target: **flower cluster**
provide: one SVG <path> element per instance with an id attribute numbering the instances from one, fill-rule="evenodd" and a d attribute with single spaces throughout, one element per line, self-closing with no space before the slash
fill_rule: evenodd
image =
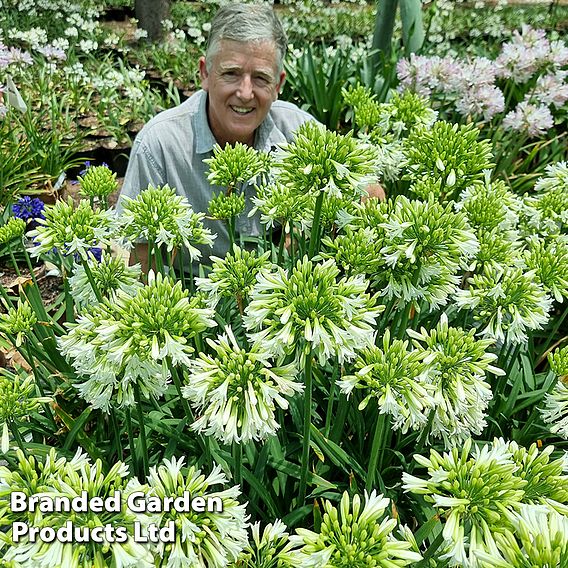
<path id="1" fill-rule="evenodd" d="M 354 358 L 359 350 L 373 343 L 373 326 L 383 306 L 375 306 L 374 300 L 366 292 L 368 284 L 361 275 L 336 281 L 340 271 L 332 259 L 315 264 L 304 257 L 288 272 L 280 268 L 275 272 L 259 274 L 257 283 L 253 289 L 244 320 L 252 341 L 263 343 L 270 350 L 278 355 L 294 353 L 302 359 L 311 351 L 323 365 L 327 359 L 336 358 L 341 362 Z"/>
<path id="2" fill-rule="evenodd" d="M 91 284 L 84 265 L 79 263 L 74 266 L 73 276 L 69 280 L 70 290 L 77 307 L 82 310 L 98 304 L 96 289 L 103 298 L 107 298 L 110 302 L 114 300 L 119 289 L 129 296 L 133 296 L 142 285 L 139 279 L 141 272 L 140 265 L 128 266 L 123 259 L 113 256 L 106 252 L 102 253 L 98 260 L 95 256 L 85 261 L 93 279 Z"/>
<path id="3" fill-rule="evenodd" d="M 234 245 L 233 250 L 226 255 L 224 259 L 216 257 L 211 257 L 212 265 L 212 270 L 206 278 L 195 278 L 197 289 L 207 294 L 207 302 L 210 307 L 214 308 L 221 298 L 235 298 L 241 311 L 248 299 L 257 279 L 259 273 L 265 274 L 271 270 L 273 264 L 268 260 L 271 253 L 267 252 L 259 256 L 253 251 L 246 250 Z"/>
<path id="4" fill-rule="evenodd" d="M 410 134 L 405 143 L 405 153 L 408 159 L 406 179 L 410 180 L 412 190 L 422 198 L 426 198 L 432 190 L 441 198 L 459 194 L 474 181 L 483 178 L 483 171 L 492 167 L 491 143 L 487 140 L 478 141 L 479 131 L 474 124 L 463 125 L 453 124 L 443 121 L 438 121 L 430 128 L 415 128 Z"/>
<path id="5" fill-rule="evenodd" d="M 390 500 L 373 491 L 369 494 L 365 493 L 364 504 L 358 494 L 351 499 L 346 491 L 343 495 L 338 509 L 326 500 L 323 506 L 325 513 L 318 533 L 307 529 L 297 529 L 297 536 L 290 537 L 293 543 L 302 546 L 297 557 L 300 566 L 323 566 L 331 568 L 341 568 L 347 566 L 354 568 L 364 568 L 370 566 L 407 566 L 422 559 L 412 533 L 405 527 L 401 527 L 399 539 L 393 533 L 398 521 L 385 514 Z"/>
<path id="6" fill-rule="evenodd" d="M 19 299 L 16 307 L 9 307 L 6 314 L 0 314 L 0 334 L 15 337 L 15 346 L 20 347 L 26 338 L 32 333 L 34 326 L 38 321 L 32 306 L 26 301 Z"/>
<path id="7" fill-rule="evenodd" d="M 90 198 L 96 198 L 103 202 L 114 192 L 118 190 L 118 184 L 116 180 L 116 174 L 111 171 L 109 167 L 105 165 L 93 166 L 87 168 L 78 179 L 80 186 L 80 191 L 83 196 Z"/>
<path id="8" fill-rule="evenodd" d="M 26 231 L 26 222 L 22 219 L 14 217 L 10 217 L 4 225 L 0 226 L 0 245 L 8 244 L 17 239 L 21 239 Z"/>
<path id="9" fill-rule="evenodd" d="M 75 253 L 85 260 L 88 258 L 88 250 L 93 247 L 110 244 L 113 220 L 113 215 L 111 211 L 97 209 L 92 207 L 88 201 L 81 200 L 77 206 L 73 205 L 73 201 L 70 197 L 67 201 L 59 200 L 53 205 L 44 207 L 44 218 L 37 219 L 37 227 L 28 233 L 35 243 L 30 250 L 32 255 L 37 256 L 43 253 L 49 253 L 55 248 L 65 255 Z"/>
<path id="10" fill-rule="evenodd" d="M 564 439 L 568 439 L 568 388 L 567 384 L 568 378 L 568 346 L 555 349 L 548 357 L 551 369 L 557 379 L 557 381 L 552 391 L 546 394 L 544 400 L 544 408 L 540 410 L 544 422 L 550 424 L 550 428 L 551 432 L 559 435 Z"/>
<path id="11" fill-rule="evenodd" d="M 70 333 L 60 338 L 60 352 L 70 359 L 78 375 L 86 380 L 77 385 L 80 395 L 95 407 L 109 411 L 111 404 L 121 407 L 134 404 L 136 388 L 146 397 L 161 397 L 171 374 L 167 364 L 189 364 L 189 355 L 195 350 L 188 343 L 195 335 L 214 325 L 211 310 L 195 307 L 180 282 L 175 283 L 169 278 L 149 272 L 148 285 L 138 289 L 134 297 L 118 290 L 113 304 L 105 302 L 94 307 L 84 313 L 75 324 L 69 324 Z"/>
<path id="12" fill-rule="evenodd" d="M 12 205 L 12 211 L 14 216 L 28 222 L 39 218 L 43 218 L 43 212 L 45 205 L 41 199 L 28 196 L 24 196 L 18 200 L 15 204 Z"/>
<path id="13" fill-rule="evenodd" d="M 209 166 L 209 170 L 208 179 L 211 184 L 220 186 L 227 187 L 230 193 L 239 184 L 248 182 L 256 178 L 259 174 L 268 170 L 270 158 L 267 154 L 258 151 L 253 148 L 237 142 L 234 146 L 227 144 L 224 149 L 217 145 L 213 148 L 213 157 L 204 160 Z"/>
<path id="14" fill-rule="evenodd" d="M 233 218 L 241 214 L 245 209 L 245 197 L 244 193 L 232 193 L 228 195 L 220 193 L 212 198 L 209 203 L 209 214 L 213 219 L 224 220 Z"/>
<path id="15" fill-rule="evenodd" d="M 154 187 L 150 186 L 139 194 L 135 199 L 125 197 L 123 212 L 118 220 L 120 228 L 118 233 L 130 243 L 141 240 L 158 245 L 165 245 L 169 252 L 184 245 L 188 250 L 192 260 L 200 259 L 201 251 L 194 245 L 212 245 L 214 237 L 209 230 L 204 227 L 202 221 L 205 215 L 201 213 L 195 213 L 186 198 L 176 195 L 175 189 L 166 185 L 162 187 Z"/>
<path id="16" fill-rule="evenodd" d="M 184 458 L 177 459 L 164 460 L 163 464 L 151 469 L 146 484 L 142 485 L 133 478 L 129 484 L 128 491 L 142 491 L 161 500 L 181 496 L 186 490 L 192 498 L 200 497 L 220 501 L 219 510 L 200 512 L 191 511 L 179 513 L 174 510 L 149 515 L 145 522 L 152 523 L 160 527 L 166 526 L 168 522 L 175 522 L 176 543 L 155 543 L 152 548 L 157 564 L 159 558 L 164 566 L 190 566 L 198 568 L 225 568 L 233 563 L 247 543 L 247 519 L 245 505 L 241 505 L 237 500 L 240 494 L 239 486 L 235 486 L 215 491 L 214 486 L 228 483 L 227 478 L 216 465 L 207 477 L 194 467 L 187 468 L 186 474 L 182 473 Z"/>
<path id="17" fill-rule="evenodd" d="M 227 327 L 224 334 L 215 341 L 208 339 L 208 343 L 215 353 L 214 355 L 200 354 L 198 358 L 191 361 L 189 366 L 190 372 L 187 383 L 182 392 L 198 410 L 200 416 L 192 425 L 193 429 L 215 437 L 225 443 L 242 442 L 253 440 L 263 440 L 270 436 L 274 435 L 279 426 L 275 419 L 276 406 L 285 410 L 289 405 L 285 398 L 303 390 L 303 385 L 295 381 L 298 371 L 294 363 L 272 366 L 270 352 L 258 343 L 247 349 L 240 347 L 230 327 Z"/>

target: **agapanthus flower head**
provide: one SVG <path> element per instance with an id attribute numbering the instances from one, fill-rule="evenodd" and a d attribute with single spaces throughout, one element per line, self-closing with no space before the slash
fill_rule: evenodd
<path id="1" fill-rule="evenodd" d="M 162 499 L 181 496 L 187 490 L 193 499 L 199 496 L 212 505 L 210 510 L 199 512 L 192 511 L 179 513 L 174 510 L 149 515 L 147 521 L 162 527 L 172 520 L 175 524 L 176 543 L 157 543 L 154 547 L 156 557 L 162 559 L 161 563 L 166 566 L 189 566 L 197 568 L 224 568 L 235 562 L 239 554 L 247 544 L 247 519 L 245 506 L 238 503 L 240 492 L 238 485 L 225 489 L 216 489 L 215 486 L 226 484 L 228 480 L 219 467 L 215 466 L 209 475 L 205 476 L 201 471 L 192 466 L 184 473 L 184 458 L 176 459 L 175 457 L 156 467 L 150 468 L 147 484 L 142 485 L 134 479 L 129 483 L 128 492 L 143 491 L 152 496 Z"/>
<path id="2" fill-rule="evenodd" d="M 458 308 L 471 310 L 473 318 L 481 336 L 491 339 L 520 343 L 526 341 L 528 331 L 539 329 L 548 322 L 552 301 L 535 277 L 535 272 L 512 267 L 502 269 L 488 265 L 481 274 L 475 274 L 468 279 L 469 287 L 456 291 L 455 300 Z"/>
<path id="3" fill-rule="evenodd" d="M 468 117 L 474 117 L 485 121 L 489 121 L 496 115 L 504 111 L 505 107 L 505 98 L 503 92 L 497 87 L 493 85 L 477 85 L 463 91 L 460 97 L 456 102 L 456 111 L 463 116 Z"/>
<path id="4" fill-rule="evenodd" d="M 103 298 L 107 298 L 110 302 L 114 301 L 117 291 L 121 290 L 126 294 L 132 297 L 143 284 L 139 281 L 141 270 L 139 263 L 130 267 L 123 259 L 104 252 L 99 260 L 92 258 L 86 261 L 89 267 L 96 286 Z M 73 271 L 73 275 L 69 280 L 70 290 L 76 305 L 80 310 L 85 309 L 98 303 L 97 296 L 87 275 L 83 264 L 76 264 Z"/>
<path id="5" fill-rule="evenodd" d="M 567 71 L 562 70 L 555 73 L 549 73 L 538 77 L 531 99 L 535 100 L 539 103 L 546 106 L 554 106 L 558 109 L 562 108 L 568 99 L 568 84 L 565 79 L 568 75 Z"/>
<path id="6" fill-rule="evenodd" d="M 373 147 L 358 140 L 351 135 L 343 135 L 328 130 L 322 125 L 310 121 L 301 125 L 296 132 L 294 140 L 283 147 L 282 151 L 275 156 L 275 167 L 279 182 L 295 188 L 298 193 L 309 193 L 316 194 L 320 191 L 336 197 L 354 197 L 362 195 L 363 189 L 368 183 L 374 180 L 376 153 Z"/>
<path id="7" fill-rule="evenodd" d="M 319 532 L 301 528 L 296 530 L 297 536 L 291 537 L 293 542 L 299 546 L 303 545 L 298 554 L 298 566 L 324 566 L 328 568 L 365 568 L 371 566 L 407 566 L 423 559 L 413 537 L 408 531 L 402 531 L 398 539 L 394 530 L 399 522 L 386 513 L 390 500 L 373 490 L 369 495 L 365 491 L 364 502 L 358 494 L 351 499 L 348 493 L 344 492 L 339 507 L 335 507 L 331 502 L 326 500 L 323 505 L 324 513 Z"/>
<path id="8" fill-rule="evenodd" d="M 269 228 L 275 227 L 277 224 L 281 225 L 286 233 L 290 233 L 292 225 L 304 232 L 312 223 L 315 201 L 315 197 L 310 193 L 299 193 L 297 188 L 274 181 L 274 182 L 258 188 L 256 196 L 251 199 L 255 207 L 250 211 L 250 216 L 259 211 L 261 222 Z"/>
<path id="9" fill-rule="evenodd" d="M 504 375 L 503 371 L 492 364 L 498 356 L 486 351 L 492 345 L 492 340 L 478 340 L 474 338 L 475 330 L 465 331 L 461 328 L 449 327 L 447 315 L 443 314 L 436 327 L 428 331 L 423 327 L 419 333 L 411 329 L 406 330 L 418 352 L 422 353 L 424 362 L 430 365 L 429 380 L 432 386 L 431 394 L 435 411 L 431 424 L 431 436 L 442 438 L 446 446 L 456 445 L 474 434 L 479 436 L 486 424 L 485 415 L 488 403 L 492 396 L 490 386 L 485 379 L 486 372 L 490 372 L 496 375 Z"/>
<path id="10" fill-rule="evenodd" d="M 442 57 L 436 56 L 423 56 L 411 54 L 409 59 L 400 59 L 397 64 L 397 75 L 400 82 L 400 89 L 409 89 L 423 96 L 429 96 L 434 91 L 445 91 L 448 84 L 460 73 L 461 63 L 451 56 Z"/>
<path id="11" fill-rule="evenodd" d="M 502 127 L 506 130 L 510 130 L 524 134 L 529 137 L 541 137 L 554 127 L 554 119 L 550 110 L 547 106 L 543 105 L 536 106 L 527 101 L 522 101 L 511 111 L 505 116 L 502 122 Z"/>
<path id="12" fill-rule="evenodd" d="M 556 375 L 557 381 L 552 391 L 546 394 L 544 400 L 544 406 L 541 410 L 541 415 L 545 423 L 549 424 L 551 432 L 560 435 L 563 439 L 568 439 L 568 346 L 556 349 L 548 355 L 548 359 L 552 372 Z"/>
<path id="13" fill-rule="evenodd" d="M 499 229 L 490 229 L 478 228 L 475 232 L 479 245 L 479 250 L 474 258 L 471 262 L 468 268 L 472 271 L 483 273 L 486 266 L 493 266 L 499 270 L 504 270 L 509 267 L 519 263 L 522 256 L 522 250 L 523 244 L 516 231 L 508 231 L 504 232 Z"/>
<path id="14" fill-rule="evenodd" d="M 0 314 L 0 334 L 15 337 L 15 346 L 18 347 L 25 341 L 27 336 L 32 334 L 34 326 L 38 320 L 32 307 L 29 302 L 18 299 L 17 307 L 9 307 L 6 313 Z"/>
<path id="15" fill-rule="evenodd" d="M 554 297 L 556 301 L 562 302 L 564 298 L 568 296 L 568 240 L 558 237 L 545 240 L 534 240 L 529 241 L 528 246 L 524 253 L 523 257 L 526 267 L 530 270 L 535 272 L 535 276 L 548 294 Z"/>
<path id="16" fill-rule="evenodd" d="M 450 204 L 442 205 L 431 197 L 428 201 L 409 200 L 403 196 L 397 196 L 386 220 L 379 224 L 379 236 L 383 244 L 380 253 L 382 264 L 372 278 L 374 284 L 387 298 L 397 297 L 407 301 L 426 300 L 431 309 L 444 305 L 447 301 L 450 294 L 454 292 L 459 281 L 456 272 L 471 258 L 477 253 L 479 245 L 466 220 L 465 213 L 455 213 Z"/>
<path id="17" fill-rule="evenodd" d="M 508 449 L 503 446 L 486 446 L 471 453 L 472 439 L 467 439 L 461 449 L 455 447 L 448 453 L 441 455 L 435 450 L 430 450 L 430 458 L 419 455 L 413 456 L 417 462 L 428 469 L 427 479 L 403 473 L 403 486 L 406 492 L 422 495 L 425 501 L 431 504 L 445 521 L 442 534 L 444 539 L 439 560 L 449 560 L 453 566 L 476 566 L 476 555 L 478 551 L 490 551 L 495 549 L 494 540 L 495 534 L 501 532 L 507 521 L 507 512 L 520 505 L 524 494 L 525 481 L 515 474 L 518 467 L 514 462 Z"/>
<path id="18" fill-rule="evenodd" d="M 299 371 L 294 363 L 273 366 L 270 352 L 258 342 L 249 348 L 240 347 L 230 327 L 226 327 L 225 333 L 216 340 L 207 340 L 214 353 L 210 356 L 200 352 L 199 357 L 191 361 L 189 367 L 191 371 L 182 392 L 198 410 L 200 417 L 192 425 L 192 429 L 212 436 L 226 444 L 234 442 L 240 443 L 255 440 L 263 440 L 275 434 L 280 427 L 275 418 L 276 408 L 287 409 L 288 403 L 285 397 L 290 397 L 303 390 L 303 385 L 295 381 Z"/>
<path id="19" fill-rule="evenodd" d="M 333 260 L 329 259 L 322 263 L 313 263 L 305 257 L 287 272 L 282 268 L 267 274 L 259 274 L 257 283 L 252 291 L 244 322 L 253 343 L 259 342 L 265 344 L 268 349 L 279 355 L 294 353 L 302 359 L 305 354 L 312 352 L 322 365 L 329 359 L 337 359 L 341 362 L 355 358 L 357 351 L 373 344 L 374 326 L 378 315 L 385 307 L 375 305 L 375 299 L 365 292 L 369 284 L 360 276 L 338 279 L 339 270 Z"/>
<path id="20" fill-rule="evenodd" d="M 518 468 L 515 474 L 525 480 L 523 502 L 535 505 L 544 505 L 564 515 L 568 514 L 568 476 L 565 471 L 566 460 L 563 456 L 553 460 L 551 458 L 555 446 L 549 445 L 540 450 L 535 442 L 528 449 L 512 441 L 506 441 L 502 439 L 496 439 L 493 443 L 494 447 L 504 446 L 511 455 Z"/>
<path id="21" fill-rule="evenodd" d="M 215 219 L 222 220 L 231 219 L 241 214 L 245 209 L 245 193 L 232 193 L 228 195 L 222 192 L 213 196 L 209 203 L 209 216 Z"/>
<path id="22" fill-rule="evenodd" d="M 271 270 L 272 264 L 269 259 L 270 251 L 257 256 L 256 252 L 244 250 L 234 244 L 232 252 L 227 253 L 224 259 L 216 257 L 211 257 L 212 265 L 212 270 L 206 278 L 195 278 L 198 290 L 208 295 L 207 304 L 214 308 L 221 298 L 235 298 L 240 308 L 247 302 L 250 294 L 257 280 L 257 276 L 260 272 L 265 274 Z"/>
<path id="23" fill-rule="evenodd" d="M 469 224 L 476 229 L 498 229 L 502 231 L 513 229 L 518 222 L 518 211 L 521 205 L 520 200 L 506 185 L 502 180 L 491 181 L 491 173 L 488 169 L 484 174 L 484 179 L 475 181 L 460 194 L 459 199 L 455 205 L 456 209 L 466 213 Z"/>
<path id="24" fill-rule="evenodd" d="M 124 542 L 117 542 L 114 537 L 108 538 L 106 532 L 102 531 L 100 539 L 86 538 L 79 547 L 75 538 L 66 543 L 56 539 L 51 542 L 45 542 L 40 539 L 31 540 L 26 535 L 10 545 L 3 558 L 23 565 L 50 566 L 67 566 L 74 568 L 94 565 L 150 568 L 154 565 L 152 553 L 145 547 L 133 540 L 133 529 L 136 516 L 123 503 L 120 511 L 108 510 L 104 506 L 100 512 L 91 509 L 84 513 L 78 514 L 72 510 L 50 513 L 35 512 L 19 513 L 29 524 L 40 528 L 49 527 L 56 531 L 64 527 L 69 527 L 73 535 L 79 532 L 90 537 L 92 528 L 100 526 L 125 527 L 128 532 L 128 539 Z M 120 461 L 115 463 L 107 473 L 99 459 L 94 465 L 84 459 L 80 468 L 68 467 L 63 466 L 58 474 L 51 477 L 43 493 L 63 496 L 71 500 L 82 496 L 85 491 L 88 499 L 114 497 L 115 491 L 122 492 L 126 487 L 128 467 Z M 29 495 L 37 494 L 42 489 L 34 488 Z M 19 458 L 20 464 L 25 467 L 28 465 Z M 6 536 L 11 539 L 11 529 Z"/>
<path id="25" fill-rule="evenodd" d="M 123 212 L 119 218 L 120 234 L 129 242 L 134 242 L 140 239 L 159 245 L 165 245 L 169 251 L 183 246 L 187 248 L 192 261 L 200 258 L 201 252 L 194 245 L 212 245 L 214 237 L 209 230 L 203 226 L 202 219 L 206 216 L 202 213 L 195 213 L 186 198 L 175 194 L 176 190 L 166 185 L 157 187 L 149 186 L 134 199 L 125 197 Z"/>
<path id="26" fill-rule="evenodd" d="M 47 397 L 40 397 L 36 396 L 36 389 L 34 377 L 31 374 L 24 378 L 5 369 L 0 369 L 0 424 L 2 424 L 2 435 L 1 448 L 3 453 L 7 452 L 9 448 L 9 425 L 22 421 L 28 420 L 32 412 L 37 410 L 40 404 L 52 401 Z"/>
<path id="27" fill-rule="evenodd" d="M 28 234 L 35 244 L 30 250 L 32 255 L 37 256 L 43 253 L 50 253 L 54 247 L 64 254 L 78 253 L 85 260 L 88 256 L 88 250 L 93 247 L 110 244 L 111 234 L 114 217 L 111 211 L 94 208 L 85 200 L 81 200 L 76 207 L 71 197 L 66 200 L 59 200 L 53 205 L 46 206 L 44 210 L 44 218 L 37 219 L 37 227 Z"/>
<path id="28" fill-rule="evenodd" d="M 107 165 L 91 166 L 87 168 L 83 172 L 78 178 L 80 189 L 80 193 L 84 196 L 90 198 L 96 198 L 100 200 L 105 200 L 114 192 L 118 190 L 118 183 L 116 180 L 116 173 L 113 173 Z"/>
<path id="29" fill-rule="evenodd" d="M 389 102 L 382 104 L 380 108 L 382 116 L 381 121 L 386 126 L 386 130 L 393 133 L 397 138 L 408 134 L 413 128 L 418 127 L 430 128 L 436 120 L 438 113 L 430 107 L 428 99 L 410 90 L 406 90 L 401 93 L 395 92 Z"/>
<path id="30" fill-rule="evenodd" d="M 216 325 L 212 318 L 213 310 L 193 307 L 187 290 L 182 289 L 181 283 L 150 271 L 148 278 L 148 285 L 138 289 L 133 297 L 119 290 L 112 305 L 107 302 L 91 308 L 78 318 L 77 323 L 69 325 L 70 332 L 59 340 L 60 350 L 64 356 L 68 357 L 79 376 L 86 379 L 77 385 L 80 395 L 96 408 L 109 410 L 111 403 L 120 407 L 134 404 L 134 387 L 140 388 L 141 394 L 146 397 L 159 397 L 163 394 L 170 376 L 168 365 L 189 364 L 191 353 L 195 350 L 189 343 L 196 334 Z"/>
<path id="31" fill-rule="evenodd" d="M 329 237 L 325 237 L 322 242 L 324 246 L 324 252 L 319 253 L 322 258 L 334 258 L 337 265 L 341 267 L 347 275 L 353 275 L 361 274 L 367 277 L 375 273 L 380 262 L 379 253 L 382 244 L 374 230 L 368 227 L 354 229 L 347 225 L 343 234 L 342 234 L 333 239 Z"/>
<path id="32" fill-rule="evenodd" d="M 536 193 L 545 192 L 551 190 L 562 189 L 566 190 L 568 187 L 568 162 L 562 161 L 546 165 L 545 175 L 539 178 L 536 183 L 534 189 Z"/>
<path id="33" fill-rule="evenodd" d="M 45 205 L 41 199 L 35 197 L 33 198 L 29 196 L 24 196 L 18 200 L 15 204 L 12 205 L 12 211 L 14 216 L 23 220 L 26 221 L 34 220 L 38 218 L 43 218 L 43 212 Z"/>
<path id="34" fill-rule="evenodd" d="M 360 411 L 370 404 L 377 404 L 380 413 L 390 415 L 394 429 L 402 429 L 403 433 L 411 429 L 415 430 L 425 425 L 433 402 L 430 392 L 429 378 L 430 366 L 424 362 L 425 354 L 415 350 L 408 350 L 408 342 L 396 339 L 391 341 L 389 329 L 384 335 L 381 347 L 372 345 L 361 352 L 353 364 L 353 374 L 346 375 L 337 383 L 343 393 L 349 397 L 355 389 L 361 389 L 364 397 L 359 406 Z"/>
<path id="35" fill-rule="evenodd" d="M 379 121 L 381 113 L 380 109 L 380 105 L 376 100 L 376 95 L 368 88 L 361 85 L 354 86 L 352 85 L 347 89 L 342 89 L 342 94 L 345 104 L 352 108 L 353 120 L 354 124 L 360 129 L 366 131 L 373 128 Z"/>
<path id="36" fill-rule="evenodd" d="M 294 568 L 298 566 L 297 559 L 297 554 L 291 541 L 290 541 L 286 526 L 281 520 L 277 519 L 273 524 L 271 523 L 265 526 L 261 534 L 261 526 L 260 522 L 254 523 L 251 527 L 252 538 L 246 548 L 242 551 L 236 564 L 240 568 Z"/>
<path id="37" fill-rule="evenodd" d="M 217 144 L 213 150 L 213 158 L 202 160 L 209 165 L 209 173 L 207 177 L 211 184 L 229 188 L 231 191 L 240 183 L 245 183 L 255 178 L 261 173 L 267 171 L 269 163 L 267 156 L 263 153 L 249 146 L 236 142 L 233 147 L 227 143 L 223 149 Z"/>
<path id="38" fill-rule="evenodd" d="M 0 227 L 0 245 L 4 245 L 9 243 L 17 239 L 21 239 L 26 231 L 26 223 L 23 219 L 12 217 L 10 217 L 6 223 Z"/>
<path id="39" fill-rule="evenodd" d="M 479 130 L 473 123 L 465 125 L 452 124 L 444 121 L 437 121 L 430 127 L 421 126 L 412 130 L 406 141 L 405 151 L 408 161 L 406 179 L 411 180 L 411 190 L 413 181 L 429 176 L 441 180 L 442 185 L 440 194 L 442 198 L 453 195 L 457 195 L 475 180 L 483 178 L 483 171 L 493 167 L 491 144 L 489 140 L 478 140 Z"/>
<path id="40" fill-rule="evenodd" d="M 510 513 L 508 525 L 502 532 L 495 534 L 495 546 L 492 551 L 483 552 L 479 551 L 476 555 L 479 568 L 563 568 L 567 567 L 568 551 L 568 518 L 546 508 L 524 505 L 517 511 Z"/>

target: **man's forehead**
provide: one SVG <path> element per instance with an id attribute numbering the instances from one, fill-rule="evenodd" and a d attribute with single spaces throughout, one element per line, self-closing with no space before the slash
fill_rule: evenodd
<path id="1" fill-rule="evenodd" d="M 244 42 L 222 39 L 219 43 L 219 47 L 213 57 L 212 64 L 223 68 L 230 67 L 238 67 L 248 63 L 254 63 L 255 68 L 264 68 L 272 71 L 277 67 L 278 59 L 276 47 L 273 41 L 267 39 Z"/>

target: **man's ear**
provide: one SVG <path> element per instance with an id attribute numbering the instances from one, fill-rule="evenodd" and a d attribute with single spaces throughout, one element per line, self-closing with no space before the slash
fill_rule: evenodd
<path id="1" fill-rule="evenodd" d="M 208 81 L 209 75 L 206 64 L 206 60 L 205 56 L 201 56 L 199 60 L 199 70 L 201 82 L 201 86 L 203 90 L 208 91 Z"/>
<path id="2" fill-rule="evenodd" d="M 275 100 L 278 98 L 278 95 L 284 83 L 286 76 L 286 72 L 282 71 L 279 76 L 278 83 L 275 90 L 276 95 Z"/>

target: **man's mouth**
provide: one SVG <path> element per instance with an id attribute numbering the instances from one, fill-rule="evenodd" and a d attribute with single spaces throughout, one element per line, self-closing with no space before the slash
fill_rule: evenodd
<path id="1" fill-rule="evenodd" d="M 255 109 L 253 108 L 235 106 L 231 106 L 231 109 L 237 113 L 241 115 L 245 115 L 250 113 Z"/>

